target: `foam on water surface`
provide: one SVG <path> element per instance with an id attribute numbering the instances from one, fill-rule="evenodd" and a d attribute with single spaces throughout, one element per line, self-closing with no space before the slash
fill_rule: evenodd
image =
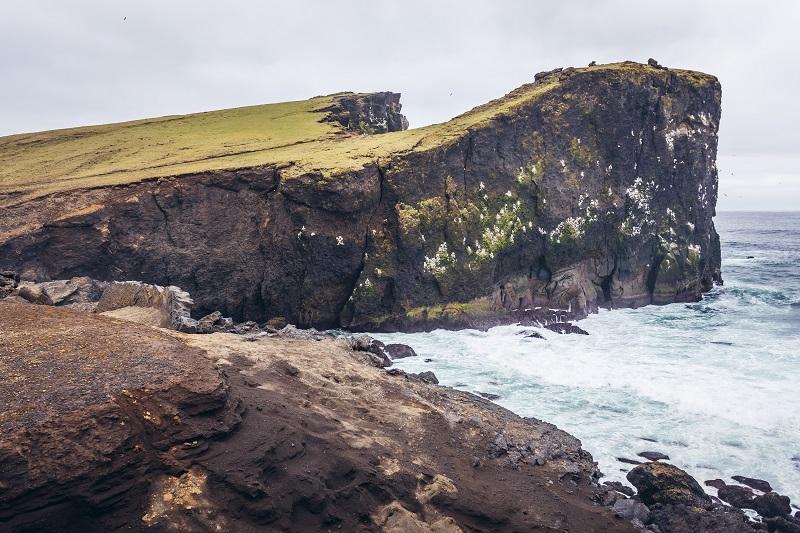
<path id="1" fill-rule="evenodd" d="M 433 370 L 443 385 L 501 395 L 497 403 L 519 414 L 549 421 L 580 438 L 610 480 L 623 480 L 628 466 L 616 460 L 617 456 L 635 459 L 641 451 L 661 451 L 700 481 L 742 475 L 766 479 L 778 491 L 800 504 L 800 237 L 800 214 L 724 213 L 717 218 L 723 245 L 723 275 L 726 285 L 715 289 L 700 302 L 600 312 L 579 323 L 590 335 L 562 335 L 539 329 L 545 339 L 526 339 L 521 333 L 527 329 L 515 326 L 496 327 L 487 332 L 469 331 L 379 335 L 380 340 L 412 345 L 420 357 L 398 360 L 396 366 L 410 372 Z"/>

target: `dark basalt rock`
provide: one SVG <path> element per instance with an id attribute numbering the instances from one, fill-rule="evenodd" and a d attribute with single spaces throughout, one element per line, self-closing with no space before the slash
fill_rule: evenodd
<path id="1" fill-rule="evenodd" d="M 715 479 L 711 480 L 707 480 L 703 482 L 707 486 L 713 487 L 717 489 L 721 489 L 721 488 L 726 486 L 726 482 L 721 479 Z"/>
<path id="2" fill-rule="evenodd" d="M 422 372 L 408 375 L 415 377 L 420 380 L 432 384 L 438 384 L 439 382 L 435 374 L 431 371 L 424 371 Z"/>
<path id="3" fill-rule="evenodd" d="M 650 511 L 647 506 L 634 499 L 618 499 L 613 505 L 612 509 L 618 516 L 626 520 L 633 521 L 638 521 L 639 524 L 646 524 L 650 516 Z"/>
<path id="4" fill-rule="evenodd" d="M 357 133 L 374 134 L 406 130 L 409 124 L 407 118 L 401 114 L 400 93 L 380 92 L 368 94 L 358 94 L 346 93 L 336 98 L 336 105 L 322 110 L 328 114 L 322 121 L 337 122 L 346 128 Z"/>
<path id="5" fill-rule="evenodd" d="M 577 326 L 573 324 L 569 323 L 555 323 L 543 326 L 549 330 L 561 334 L 574 334 L 589 335 L 589 333 Z"/>
<path id="6" fill-rule="evenodd" d="M 786 517 L 782 517 L 765 518 L 763 521 L 769 532 L 788 533 L 800 533 L 800 521 L 796 518 Z"/>
<path id="7" fill-rule="evenodd" d="M 738 482 L 748 486 L 754 489 L 764 492 L 771 492 L 772 490 L 770 483 L 764 480 L 738 475 L 736 475 L 731 478 Z"/>
<path id="8" fill-rule="evenodd" d="M 639 499 L 648 506 L 656 504 L 679 504 L 702 507 L 711 503 L 709 496 L 705 493 L 697 481 L 684 471 L 677 467 L 666 463 L 652 462 L 636 466 L 625 477 L 637 488 Z"/>
<path id="9" fill-rule="evenodd" d="M 755 495 L 750 488 L 734 485 L 726 485 L 718 489 L 718 497 L 723 501 L 735 507 L 742 509 L 748 508 L 752 510 Z"/>
<path id="10" fill-rule="evenodd" d="M 477 391 L 475 393 L 482 397 L 489 400 L 495 400 L 500 398 L 501 396 L 496 394 Z"/>
<path id="11" fill-rule="evenodd" d="M 409 357 L 414 357 L 418 355 L 413 348 L 407 345 L 394 343 L 386 345 L 385 349 L 387 354 L 393 359 L 397 359 Z"/>
<path id="12" fill-rule="evenodd" d="M 667 455 L 659 452 L 651 451 L 645 451 L 637 454 L 640 457 L 642 457 L 650 461 L 668 460 L 671 458 Z"/>
<path id="13" fill-rule="evenodd" d="M 620 462 L 627 464 L 638 465 L 642 464 L 642 462 L 637 460 L 622 457 L 618 457 L 617 460 Z"/>
<path id="14" fill-rule="evenodd" d="M 782 516 L 787 516 L 791 514 L 790 500 L 788 497 L 772 492 L 754 497 L 752 504 L 752 508 L 762 516 L 768 518 Z"/>
<path id="15" fill-rule="evenodd" d="M 705 74 L 628 63 L 557 71 L 535 77 L 541 92 L 525 86 L 487 109 L 514 104 L 491 120 L 477 121 L 464 131 L 454 126 L 449 140 L 391 153 L 346 171 L 309 171 L 295 176 L 287 167 L 259 167 L 194 174 L 109 187 L 76 190 L 31 200 L 5 210 L 0 222 L 1 268 L 18 271 L 26 279 L 53 280 L 82 275 L 101 280 L 133 279 L 164 286 L 174 284 L 193 295 L 197 317 L 217 311 L 237 322 L 284 317 L 288 323 L 321 329 L 344 327 L 353 330 L 425 329 L 426 321 L 445 327 L 467 327 L 515 323 L 526 309 L 568 309 L 575 319 L 604 306 L 623 307 L 694 301 L 721 279 L 719 241 L 712 219 L 717 196 L 716 152 L 721 96 L 719 81 Z M 374 96 L 342 95 L 328 118 L 354 131 L 403 129 L 396 95 L 381 92 Z M 485 240 L 490 221 L 499 221 L 504 239 Z M 510 210 L 526 227 L 503 223 Z"/>

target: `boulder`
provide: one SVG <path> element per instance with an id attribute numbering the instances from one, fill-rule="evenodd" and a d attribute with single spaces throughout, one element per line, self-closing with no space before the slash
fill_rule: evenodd
<path id="1" fill-rule="evenodd" d="M 755 495 L 750 488 L 736 485 L 726 485 L 718 489 L 718 497 L 723 501 L 733 506 L 741 509 L 748 508 L 753 509 L 753 502 Z"/>
<path id="2" fill-rule="evenodd" d="M 388 355 L 393 359 L 397 359 L 418 356 L 414 349 L 407 345 L 394 343 L 386 345 L 385 349 Z"/>
<path id="3" fill-rule="evenodd" d="M 667 455 L 659 452 L 649 451 L 644 451 L 646 452 L 641 452 L 637 454 L 640 457 L 642 457 L 650 461 L 668 460 L 671 458 Z"/>
<path id="4" fill-rule="evenodd" d="M 785 517 L 779 517 L 765 518 L 763 521 L 769 531 L 774 531 L 780 533 L 800 533 L 800 522 L 797 518 Z"/>
<path id="5" fill-rule="evenodd" d="M 641 501 L 647 505 L 660 504 L 682 504 L 701 507 L 710 504 L 711 500 L 694 478 L 676 466 L 665 463 L 655 462 L 649 462 L 635 467 L 625 476 L 636 488 Z"/>
<path id="6" fill-rule="evenodd" d="M 713 487 L 719 490 L 720 489 L 726 486 L 726 482 L 721 479 L 715 479 L 711 480 L 707 480 L 703 483 L 707 486 Z"/>
<path id="7" fill-rule="evenodd" d="M 353 350 L 366 352 L 369 354 L 370 364 L 380 368 L 385 368 L 391 366 L 392 362 L 387 353 L 384 343 L 367 335 L 352 336 L 347 338 L 348 343 Z"/>
<path id="8" fill-rule="evenodd" d="M 643 462 L 636 460 L 623 457 L 617 457 L 618 461 L 626 464 L 639 465 Z"/>
<path id="9" fill-rule="evenodd" d="M 737 475 L 732 477 L 732 479 L 747 486 L 765 493 L 773 490 L 769 482 L 760 479 L 747 477 L 745 476 Z"/>
<path id="10" fill-rule="evenodd" d="M 545 325 L 544 327 L 549 330 L 561 334 L 574 334 L 589 335 L 589 333 L 577 326 L 567 322 L 562 323 L 556 323 Z"/>
<path id="11" fill-rule="evenodd" d="M 432 384 L 438 384 L 439 382 L 435 374 L 431 371 L 419 372 L 421 373 L 411 374 L 408 375 L 414 376 L 424 382 Z"/>
<path id="12" fill-rule="evenodd" d="M 707 508 L 690 505 L 679 504 L 675 505 L 657 505 L 650 508 L 649 527 L 655 526 L 663 533 L 753 533 L 754 529 L 747 517 L 741 510 L 719 504 L 714 505 Z"/>
<path id="13" fill-rule="evenodd" d="M 628 499 L 620 499 L 615 502 L 612 508 L 616 515 L 626 520 L 630 521 L 637 520 L 643 524 L 647 523 L 650 515 L 649 509 L 643 504 L 641 502 L 634 499 L 626 498 Z"/>
<path id="14" fill-rule="evenodd" d="M 770 492 L 763 495 L 756 496 L 752 503 L 752 508 L 760 515 L 767 518 L 782 516 L 787 516 L 791 514 L 790 499 L 787 497 L 774 492 Z"/>

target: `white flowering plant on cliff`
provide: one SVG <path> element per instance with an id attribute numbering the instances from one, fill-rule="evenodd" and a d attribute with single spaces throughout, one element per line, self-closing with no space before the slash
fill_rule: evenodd
<path id="1" fill-rule="evenodd" d="M 446 242 L 442 242 L 433 257 L 425 257 L 423 265 L 424 270 L 431 273 L 435 276 L 440 276 L 447 272 L 447 270 L 455 264 L 456 260 L 456 256 L 455 252 L 449 251 L 448 246 Z"/>

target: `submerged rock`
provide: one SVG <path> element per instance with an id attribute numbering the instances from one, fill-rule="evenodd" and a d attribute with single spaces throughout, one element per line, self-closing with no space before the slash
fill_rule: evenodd
<path id="1" fill-rule="evenodd" d="M 640 457 L 642 457 L 650 461 L 668 460 L 671 458 L 667 455 L 659 452 L 649 451 L 644 451 L 646 452 L 641 452 L 637 454 Z"/>
<path id="2" fill-rule="evenodd" d="M 555 323 L 553 324 L 548 324 L 543 327 L 549 330 L 561 334 L 572 334 L 589 335 L 589 333 L 577 326 L 573 324 L 569 323 Z"/>

